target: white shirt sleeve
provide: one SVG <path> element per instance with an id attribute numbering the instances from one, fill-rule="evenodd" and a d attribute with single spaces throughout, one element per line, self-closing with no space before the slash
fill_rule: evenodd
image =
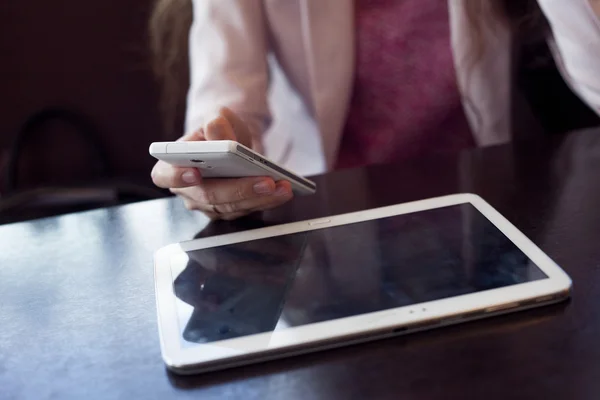
<path id="1" fill-rule="evenodd" d="M 190 84 L 187 99 L 186 132 L 202 127 L 218 108 L 224 106 L 229 107 L 247 122 L 253 134 L 254 148 L 261 150 L 261 136 L 270 124 L 270 114 L 268 106 L 269 70 L 267 62 L 268 44 L 268 37 L 262 0 L 193 0 L 194 16 L 189 38 Z"/>
<path id="2" fill-rule="evenodd" d="M 594 0 L 537 0 L 550 24 L 553 34 L 553 39 L 551 46 L 556 56 L 559 69 L 570 86 L 594 111 L 600 115 L 600 20 L 591 5 Z"/>

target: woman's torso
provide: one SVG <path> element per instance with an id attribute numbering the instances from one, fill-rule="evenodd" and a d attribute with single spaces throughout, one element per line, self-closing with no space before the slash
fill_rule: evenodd
<path id="1" fill-rule="evenodd" d="M 295 94 L 299 94 L 303 102 L 305 114 L 315 121 L 314 130 L 297 129 L 284 123 L 286 128 L 282 131 L 277 124 L 267 135 L 267 148 L 288 149 L 277 154 L 267 154 L 302 173 L 306 165 L 322 163 L 324 170 L 335 168 L 347 124 L 356 74 L 356 41 L 360 40 L 356 34 L 354 1 L 314 1 L 300 0 L 291 4 L 283 0 L 266 0 L 266 14 L 269 21 L 270 41 L 283 71 Z M 473 34 L 467 25 L 464 4 L 467 0 L 440 1 L 440 5 L 449 5 L 449 15 L 444 27 L 450 31 L 450 38 L 446 36 L 440 42 L 450 40 L 443 56 L 445 60 L 452 59 L 452 65 L 434 65 L 432 69 L 447 77 L 455 71 L 463 107 L 478 145 L 498 144 L 510 140 L 509 123 L 504 117 L 509 109 L 508 89 L 498 90 L 508 84 L 510 64 L 509 35 L 504 31 L 492 25 L 481 34 L 489 52 L 494 54 L 493 63 L 485 59 L 472 69 L 467 83 L 467 74 L 461 63 L 468 51 L 468 37 Z M 281 121 L 293 121 L 298 115 L 285 110 L 287 92 L 281 91 L 271 101 L 274 116 Z M 320 147 L 320 152 L 295 152 L 305 147 L 308 141 L 314 141 L 310 148 Z M 451 141 L 455 138 L 442 136 L 436 139 Z M 463 147 L 462 139 L 450 146 Z"/>
<path id="2" fill-rule="evenodd" d="M 293 94 L 300 105 L 291 114 L 285 109 L 290 97 L 284 89 L 270 102 L 275 120 L 287 122 L 282 126 L 275 124 L 265 137 L 267 148 L 276 149 L 267 155 L 304 174 L 307 166 L 322 165 L 324 170 L 334 166 L 346 123 L 355 76 L 354 69 L 355 35 L 353 2 L 332 0 L 317 1 L 307 0 L 254 0 L 264 6 L 246 22 L 257 26 L 266 24 L 268 40 Z M 464 108 L 478 145 L 498 144 L 510 140 L 511 76 L 511 32 L 496 22 L 487 24 L 477 36 L 481 41 L 485 50 L 474 68 L 467 68 L 464 62 L 470 52 L 469 43 L 475 34 L 466 17 L 465 7 L 471 0 L 448 0 L 453 61 Z M 600 64 L 596 44 L 600 39 L 600 27 L 586 0 L 574 0 L 568 4 L 553 0 L 537 0 L 553 26 L 553 55 L 563 60 L 563 72 L 578 95 L 590 104 L 597 105 L 600 101 L 596 66 Z M 269 115 L 255 114 L 254 99 L 260 99 L 259 87 L 248 87 L 228 80 L 227 71 L 218 71 L 218 65 L 212 73 L 231 84 L 220 89 L 220 97 L 236 99 L 236 109 L 249 118 L 263 120 Z M 246 28 L 235 19 L 213 23 L 225 25 L 216 29 L 233 33 Z M 188 126 L 203 117 L 203 108 L 192 104 L 188 106 Z M 192 42 L 210 50 L 213 43 L 192 36 Z M 229 2 L 210 2 L 210 7 L 229 9 Z M 233 54 L 236 46 L 248 46 L 242 41 L 231 44 Z M 299 119 L 307 120 L 308 124 L 298 126 Z M 195 7 L 204 7 L 204 0 L 199 0 Z M 274 84 L 270 92 L 277 92 L 274 86 L 286 86 Z M 308 167 L 309 173 L 321 172 Z M 258 74 L 262 71 L 250 70 L 250 74 Z M 201 100 L 208 100 L 199 93 Z"/>
<path id="3" fill-rule="evenodd" d="M 448 3 L 436 0 L 355 0 L 356 63 L 353 92 L 337 158 L 336 167 L 340 168 L 401 161 L 443 152 L 454 152 L 473 146 L 474 140 L 465 116 L 457 83 L 451 46 Z"/>

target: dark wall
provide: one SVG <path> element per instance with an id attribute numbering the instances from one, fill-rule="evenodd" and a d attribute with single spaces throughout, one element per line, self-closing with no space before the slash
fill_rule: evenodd
<path id="1" fill-rule="evenodd" d="M 158 89 L 150 71 L 146 27 L 152 0 L 111 0 L 93 1 L 71 0 L 2 0 L 0 4 L 0 152 L 6 161 L 6 150 L 23 123 L 36 111 L 49 106 L 58 106 L 79 111 L 88 116 L 101 134 L 101 141 L 108 151 L 110 164 L 118 175 L 147 178 L 153 162 L 146 151 L 151 141 L 161 139 L 161 123 L 158 111 Z M 27 155 L 21 165 L 21 182 L 27 181 L 31 184 L 45 184 L 51 181 L 84 179 L 88 176 L 81 141 L 62 124 L 53 124 L 39 133 L 37 141 L 27 144 Z"/>

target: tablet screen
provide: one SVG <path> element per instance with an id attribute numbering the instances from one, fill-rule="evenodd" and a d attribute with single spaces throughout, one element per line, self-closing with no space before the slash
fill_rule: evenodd
<path id="1" fill-rule="evenodd" d="M 173 278 L 182 343 L 185 347 L 367 313 L 498 288 L 548 278 L 545 274 L 497 228 L 471 204 L 462 204 L 447 207 L 362 222 L 199 250 L 189 252 Z"/>

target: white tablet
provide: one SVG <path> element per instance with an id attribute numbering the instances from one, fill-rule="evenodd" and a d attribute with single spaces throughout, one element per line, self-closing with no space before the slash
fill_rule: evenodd
<path id="1" fill-rule="evenodd" d="M 162 356 L 168 367 L 178 373 L 198 373 L 413 332 L 557 302 L 569 297 L 572 280 L 550 258 L 481 198 L 470 194 L 459 194 L 325 218 L 200 239 L 168 246 L 155 254 L 155 275 L 158 317 Z"/>

